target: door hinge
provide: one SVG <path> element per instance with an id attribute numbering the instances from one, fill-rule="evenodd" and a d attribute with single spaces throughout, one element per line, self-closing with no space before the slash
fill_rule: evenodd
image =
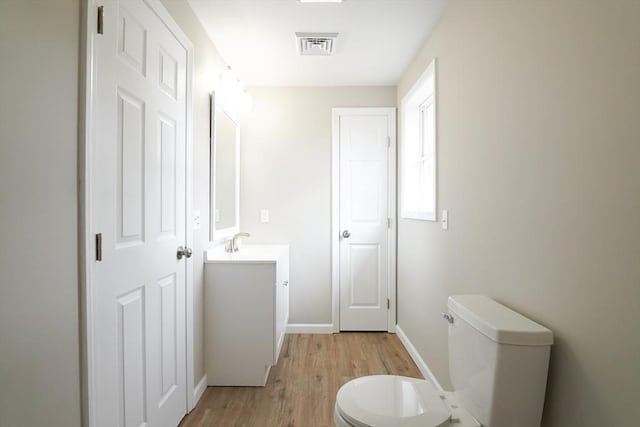
<path id="1" fill-rule="evenodd" d="M 391 146 L 391 138 L 389 135 L 387 138 L 388 146 L 389 149 Z"/>
<path id="2" fill-rule="evenodd" d="M 98 232 L 95 236 L 96 252 L 95 257 L 96 255 L 96 261 L 102 261 L 102 234 Z"/>
<path id="3" fill-rule="evenodd" d="M 388 229 L 392 228 L 391 227 L 391 218 L 387 218 L 387 221 Z"/>
<path id="4" fill-rule="evenodd" d="M 390 307 L 390 300 L 388 297 L 387 302 L 387 308 L 389 311 Z"/>
<path id="5" fill-rule="evenodd" d="M 97 21 L 97 34 L 104 34 L 104 6 L 98 6 Z"/>

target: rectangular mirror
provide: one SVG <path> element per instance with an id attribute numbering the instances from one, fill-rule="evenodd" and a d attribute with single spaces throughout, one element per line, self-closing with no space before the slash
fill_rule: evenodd
<path id="1" fill-rule="evenodd" d="M 211 183 L 210 206 L 211 215 L 210 232 L 210 239 L 214 242 L 220 242 L 238 232 L 239 226 L 239 131 L 236 117 L 215 102 L 215 94 L 211 94 L 211 143 L 210 147 L 211 157 L 210 163 L 211 167 L 210 176 Z"/>

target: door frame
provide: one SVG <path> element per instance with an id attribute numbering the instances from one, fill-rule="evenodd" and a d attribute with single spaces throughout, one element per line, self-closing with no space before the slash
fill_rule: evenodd
<path id="1" fill-rule="evenodd" d="M 332 160 L 331 209 L 331 277 L 332 299 L 332 330 L 335 334 L 340 332 L 340 197 L 340 137 L 339 126 L 341 117 L 351 115 L 387 115 L 389 126 L 388 177 L 388 216 L 390 220 L 390 226 L 387 233 L 388 243 L 388 296 L 390 303 L 387 319 L 387 331 L 395 334 L 397 319 L 396 294 L 396 259 L 397 223 L 397 179 L 396 175 L 397 161 L 396 107 L 367 107 L 365 108 L 332 108 L 332 141 L 331 156 Z"/>
<path id="2" fill-rule="evenodd" d="M 94 398 L 95 394 L 94 373 L 98 368 L 94 361 L 94 315 L 92 303 L 94 283 L 92 279 L 93 265 L 95 261 L 95 243 L 92 234 L 91 186 L 92 142 L 91 137 L 94 94 L 94 38 L 97 34 L 97 9 L 101 4 L 96 0 L 81 0 L 81 23 L 79 101 L 78 158 L 78 263 L 79 285 L 81 376 L 82 426 L 92 426 L 95 422 Z M 194 48 L 192 43 L 159 0 L 143 0 L 172 33 L 187 52 L 186 73 L 185 174 L 185 220 L 186 224 L 185 243 L 187 247 L 193 247 L 193 224 L 192 217 L 193 189 L 193 90 Z M 192 410 L 204 391 L 204 387 L 194 384 L 194 331 L 193 318 L 194 306 L 193 283 L 193 262 L 191 258 L 186 258 L 185 298 L 186 304 L 185 314 L 186 336 L 186 380 L 187 406 L 185 414 Z"/>

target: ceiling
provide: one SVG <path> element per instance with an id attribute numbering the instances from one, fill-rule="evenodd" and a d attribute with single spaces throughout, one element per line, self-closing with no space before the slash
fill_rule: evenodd
<path id="1" fill-rule="evenodd" d="M 190 4 L 224 59 L 247 86 L 308 86 L 395 85 L 437 22 L 449 0 L 346 0 L 340 4 L 301 3 L 295 0 L 189 0 Z M 330 56 L 299 56 L 296 51 L 295 32 L 339 32 L 334 54 Z"/>

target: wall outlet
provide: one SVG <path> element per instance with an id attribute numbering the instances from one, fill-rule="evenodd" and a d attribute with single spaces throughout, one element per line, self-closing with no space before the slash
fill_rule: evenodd
<path id="1" fill-rule="evenodd" d="M 268 223 L 269 221 L 269 210 L 267 209 L 261 209 L 260 212 L 260 222 L 263 223 Z"/>
<path id="2" fill-rule="evenodd" d="M 448 210 L 443 210 L 442 213 L 442 229 L 444 230 L 448 230 Z"/>

